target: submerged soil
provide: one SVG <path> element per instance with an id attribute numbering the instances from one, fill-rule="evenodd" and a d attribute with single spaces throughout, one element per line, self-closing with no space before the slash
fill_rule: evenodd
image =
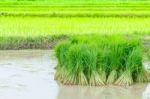
<path id="1" fill-rule="evenodd" d="M 58 83 L 54 80 L 54 75 L 55 71 L 54 67 L 57 65 L 57 61 L 55 57 L 54 58 L 54 54 L 53 50 L 10 50 L 4 51 L 0 51 L 0 99 L 150 99 L 150 84 L 145 83 L 143 84 L 136 84 L 132 86 L 127 87 L 111 86 L 112 85 L 100 87 L 76 86 L 70 86 L 62 85 Z"/>

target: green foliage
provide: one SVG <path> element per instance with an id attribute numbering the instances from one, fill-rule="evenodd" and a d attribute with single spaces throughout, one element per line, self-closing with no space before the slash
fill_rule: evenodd
<path id="1" fill-rule="evenodd" d="M 130 85 L 134 83 L 135 82 L 143 82 L 147 81 L 147 77 L 142 63 L 142 52 L 140 47 L 140 43 L 138 39 L 131 39 L 120 35 L 113 35 L 109 36 L 105 35 L 102 36 L 98 35 L 86 35 L 82 36 L 77 36 L 73 37 L 64 43 L 60 43 L 56 48 L 56 55 L 58 59 L 58 64 L 55 77 L 59 81 L 60 81 L 65 84 L 88 85 L 94 86 L 98 86 L 108 84 L 126 85 Z M 66 69 L 63 72 L 63 73 L 59 71 L 62 70 L 62 67 Z M 65 74 L 65 77 L 61 77 L 64 76 Z M 62 58 L 59 57 L 61 56 Z"/>

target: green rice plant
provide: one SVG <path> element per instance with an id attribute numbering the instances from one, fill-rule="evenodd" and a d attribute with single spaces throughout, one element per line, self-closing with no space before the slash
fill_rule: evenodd
<path id="1" fill-rule="evenodd" d="M 112 84 L 114 83 L 117 78 L 118 74 L 117 75 L 118 67 L 123 65 L 122 62 L 122 60 L 121 60 L 123 57 L 123 47 L 118 45 L 114 45 L 114 47 L 112 47 L 110 55 L 111 60 L 110 67 L 111 71 L 108 77 L 107 82 L 107 83 Z"/>
<path id="2" fill-rule="evenodd" d="M 146 52 L 146 56 L 148 57 L 148 60 L 150 60 L 150 48 L 145 48 Z"/>
<path id="3" fill-rule="evenodd" d="M 59 63 L 56 68 L 56 72 L 55 79 L 63 80 L 67 74 L 66 73 L 66 69 L 68 68 L 66 68 L 68 60 L 67 57 L 67 52 L 71 44 L 68 42 L 62 42 L 58 45 L 57 46 L 55 52 L 56 52 L 56 56 L 58 60 L 58 64 Z"/>
<path id="4" fill-rule="evenodd" d="M 88 58 L 90 62 L 90 58 L 88 52 L 89 54 L 89 50 L 87 46 L 85 45 L 80 44 L 76 44 L 72 46 L 69 50 L 68 56 L 70 60 L 69 63 L 69 65 L 71 69 L 70 70 L 70 74 L 68 75 L 74 77 L 75 81 L 76 81 L 75 83 L 77 84 L 86 85 L 88 84 L 88 80 L 86 79 L 88 79 L 85 75 L 89 76 L 87 75 L 89 75 L 87 71 L 87 74 L 83 74 L 85 73 L 84 71 L 88 64 L 87 63 Z M 70 82 L 74 82 L 74 80 L 72 81 Z"/>
<path id="5" fill-rule="evenodd" d="M 106 76 L 107 68 L 108 67 L 110 62 L 110 58 L 107 56 L 109 56 L 109 52 L 108 48 L 107 51 L 105 47 L 103 50 L 101 49 L 98 50 L 97 61 L 97 70 L 99 74 L 100 75 L 103 82 L 105 83 L 106 82 L 106 78 L 107 74 Z"/>
<path id="6" fill-rule="evenodd" d="M 143 62 L 139 60 L 142 60 L 142 53 L 139 53 L 142 51 L 137 51 L 142 49 L 138 48 L 137 48 L 135 52 L 136 56 L 134 57 L 135 63 L 133 64 L 139 64 L 139 66 L 137 66 L 133 69 L 135 69 L 134 72 L 134 73 L 138 75 L 132 75 L 135 77 L 132 77 L 137 79 L 135 79 L 136 81 L 137 82 L 147 82 L 148 80 L 148 78 L 146 74 L 147 73 L 142 63 Z"/>
<path id="7" fill-rule="evenodd" d="M 95 85 L 93 86 L 101 85 L 105 85 L 105 72 L 101 70 L 104 69 L 99 65 L 101 64 L 97 64 L 99 59 L 98 55 L 101 54 L 98 50 L 99 50 L 96 45 L 92 44 L 90 45 L 92 45 L 90 49 L 92 49 L 89 54 L 91 55 L 89 56 L 94 56 L 90 58 L 93 59 L 89 62 L 88 60 L 89 63 L 87 64 L 89 64 L 88 69 L 89 67 L 90 76 L 89 81 L 89 85 L 93 85 L 91 86 Z M 93 60 L 94 58 L 94 62 Z"/>
<path id="8" fill-rule="evenodd" d="M 87 51 L 85 50 L 84 52 L 84 49 L 86 49 L 86 46 L 78 45 L 74 45 L 72 46 L 71 46 L 68 53 L 68 57 L 69 61 L 68 66 L 69 66 L 68 70 L 69 74 L 68 72 L 68 77 L 66 78 L 65 83 L 74 84 L 79 84 L 84 85 L 88 84 L 87 78 L 86 77 L 83 71 L 84 71 L 84 65 L 87 65 L 85 64 L 86 62 L 84 61 L 84 57 L 87 57 L 84 55 L 88 55 L 86 54 L 88 50 Z M 85 53 L 82 53 L 83 52 Z"/>

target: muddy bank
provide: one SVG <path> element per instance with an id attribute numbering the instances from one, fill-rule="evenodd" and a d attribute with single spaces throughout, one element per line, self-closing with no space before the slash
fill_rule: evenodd
<path id="1" fill-rule="evenodd" d="M 46 36 L 32 37 L 24 37 L 20 36 L 16 37 L 18 36 L 12 37 L 10 36 L 6 37 L 0 36 L 0 50 L 11 50 L 26 49 L 50 49 L 54 47 L 57 43 L 65 39 L 69 38 L 68 36 L 64 35 L 48 35 L 50 36 Z"/>
<path id="2" fill-rule="evenodd" d="M 111 86 L 96 87 L 80 86 L 65 86 L 57 83 L 54 79 L 54 74 L 55 72 L 54 67 L 56 66 L 57 62 L 56 58 L 54 56 L 54 52 L 51 50 L 19 50 L 13 51 L 15 50 L 3 51 L 5 50 L 1 51 L 0 52 L 0 99 L 128 99 L 149 99 L 150 97 L 150 87 L 147 83 L 143 84 L 136 84 L 132 86 L 127 87 Z"/>

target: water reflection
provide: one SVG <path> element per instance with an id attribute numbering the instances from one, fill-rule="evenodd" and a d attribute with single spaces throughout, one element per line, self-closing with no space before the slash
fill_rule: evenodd
<path id="1" fill-rule="evenodd" d="M 68 86 L 60 85 L 59 88 L 59 93 L 57 99 L 142 99 L 142 97 L 143 97 L 142 93 L 145 92 L 145 91 L 147 84 L 138 84 L 128 87 L 111 86 L 97 87 L 76 86 Z M 144 99 L 149 99 L 150 97 L 148 98 L 144 97 L 146 98 L 143 98 Z M 149 89 L 148 87 L 147 89 Z"/>
<path id="2" fill-rule="evenodd" d="M 143 93 L 143 99 L 150 99 L 150 84 L 148 84 L 144 92 Z"/>

